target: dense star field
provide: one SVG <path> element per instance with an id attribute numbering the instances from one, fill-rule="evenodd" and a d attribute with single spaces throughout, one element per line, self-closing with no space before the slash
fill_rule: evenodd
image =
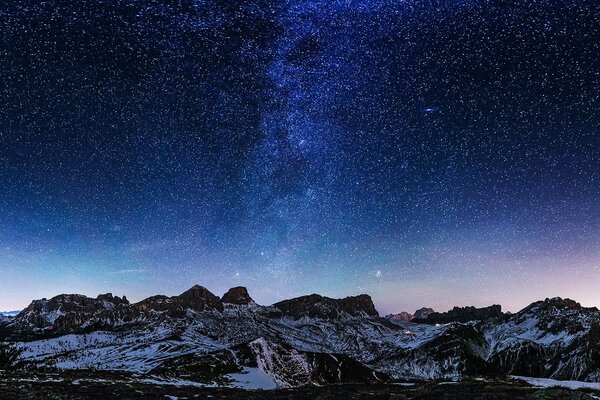
<path id="1" fill-rule="evenodd" d="M 233 285 L 246 285 L 259 303 L 268 304 L 285 298 L 315 292 L 334 297 L 370 292 L 381 314 L 427 306 L 443 310 L 455 305 L 500 303 L 512 311 L 540 298 L 567 295 L 587 305 L 600 305 L 600 27 L 600 12 L 596 1 L 471 0 L 467 1 L 358 1 L 83 0 L 11 1 L 0 3 L 0 309 L 22 308 L 32 299 L 68 292 L 92 295 L 109 291 L 137 300 L 156 293 L 178 294 L 197 282 L 220 294 Z"/>

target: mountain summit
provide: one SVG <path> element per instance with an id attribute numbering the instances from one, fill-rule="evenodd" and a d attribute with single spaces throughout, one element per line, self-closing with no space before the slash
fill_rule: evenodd
<path id="1" fill-rule="evenodd" d="M 281 310 L 284 316 L 288 316 L 294 318 L 308 317 L 325 318 L 336 318 L 345 315 L 358 316 L 362 315 L 369 316 L 377 316 L 379 315 L 370 296 L 365 294 L 347 297 L 342 299 L 334 299 L 315 294 L 304 296 L 276 303 L 272 306 Z"/>
<path id="2" fill-rule="evenodd" d="M 202 311 L 208 309 L 215 309 L 223 312 L 223 305 L 220 298 L 204 287 L 199 285 L 194 286 L 178 296 L 176 298 L 182 306 L 195 311 Z"/>
<path id="3" fill-rule="evenodd" d="M 247 305 L 254 302 L 250 296 L 246 287 L 234 287 L 229 289 L 223 296 L 220 300 L 224 303 L 240 305 Z"/>

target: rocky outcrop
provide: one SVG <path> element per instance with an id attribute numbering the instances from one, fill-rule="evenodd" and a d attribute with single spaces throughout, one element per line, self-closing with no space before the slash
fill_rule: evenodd
<path id="1" fill-rule="evenodd" d="M 493 305 L 491 306 L 482 308 L 478 308 L 470 306 L 464 307 L 455 307 L 448 312 L 440 313 L 435 312 L 430 314 L 425 319 L 413 318 L 411 322 L 434 324 L 442 324 L 454 322 L 464 322 L 484 320 L 492 318 L 499 318 L 503 316 L 500 305 Z"/>
<path id="2" fill-rule="evenodd" d="M 309 317 L 320 318 L 337 318 L 343 315 L 356 316 L 379 316 L 377 312 L 370 296 L 363 294 L 356 296 L 347 297 L 342 299 L 334 299 L 315 294 L 304 296 L 275 303 L 273 306 L 281 311 L 283 316 L 295 318 Z"/>
<path id="3" fill-rule="evenodd" d="M 410 321 L 413 317 L 413 315 L 407 312 L 404 311 L 396 314 L 389 314 L 384 317 L 387 319 L 393 321 Z"/>
<path id="4" fill-rule="evenodd" d="M 481 309 L 465 307 L 438 314 L 445 318 L 442 324 L 395 323 L 376 317 L 377 313 L 369 296 L 363 295 L 341 299 L 312 295 L 284 301 L 272 306 L 222 306 L 222 301 L 204 288 L 196 286 L 178 296 L 155 296 L 131 305 L 124 299 L 105 294 L 95 299 L 72 295 L 35 302 L 19 316 L 20 324 L 0 325 L 0 340 L 18 341 L 28 356 L 23 362 L 33 369 L 53 367 L 114 369 L 118 367 L 143 372 L 156 367 L 154 373 L 176 380 L 182 376 L 209 384 L 227 384 L 229 379 L 265 372 L 277 385 L 285 386 L 385 379 L 380 373 L 399 379 L 459 378 L 488 372 L 571 380 L 600 381 L 600 312 L 595 308 L 586 308 L 571 300 L 557 298 L 536 302 L 512 315 L 502 314 L 498 306 Z M 54 317 L 54 322 L 47 328 L 36 328 L 37 318 L 43 318 L 43 327 Z M 432 322 L 441 320 L 434 313 Z M 449 317 L 460 321 L 447 323 Z"/>
<path id="5" fill-rule="evenodd" d="M 50 299 L 35 300 L 13 320 L 1 322 L 7 327 L 4 331 L 20 334 L 35 335 L 39 334 L 54 335 L 97 329 L 110 329 L 117 325 L 152 318 L 184 318 L 191 312 L 224 311 L 224 303 L 239 305 L 255 304 L 245 287 L 232 287 L 221 299 L 202 286 L 196 285 L 177 296 L 155 295 L 132 305 L 125 297 L 114 296 L 109 293 L 100 295 L 96 298 L 73 294 L 60 295 Z M 338 299 L 334 299 L 314 294 L 276 303 L 274 306 L 264 308 L 263 312 L 273 318 L 287 317 L 298 318 L 304 317 L 335 318 L 343 316 L 363 316 L 374 317 L 378 315 L 372 300 L 367 294 Z"/>
<path id="6" fill-rule="evenodd" d="M 90 321 L 96 314 L 129 306 L 128 300 L 124 297 L 113 296 L 110 292 L 93 298 L 78 294 L 64 294 L 56 296 L 50 299 L 34 300 L 28 307 L 23 310 L 11 321 L 11 325 L 22 327 L 28 327 L 47 331 L 52 330 L 59 332 L 64 332 L 79 327 L 85 323 Z"/>
<path id="7" fill-rule="evenodd" d="M 424 307 L 415 311 L 415 312 L 413 315 L 413 319 L 425 319 L 431 314 L 435 312 L 432 308 L 428 308 Z"/>
<path id="8" fill-rule="evenodd" d="M 250 296 L 246 287 L 237 287 L 231 288 L 225 293 L 221 299 L 223 303 L 239 305 L 247 305 L 254 302 Z"/>
<path id="9" fill-rule="evenodd" d="M 114 296 L 110 293 L 100 295 L 96 298 L 90 298 L 86 296 L 77 294 L 63 294 L 49 299 L 35 300 L 7 325 L 8 330 L 16 334 L 34 335 L 38 334 L 53 335 L 68 333 L 99 328 L 109 329 L 117 323 L 129 322 L 143 318 L 164 315 L 174 318 L 183 318 L 189 310 L 198 312 L 208 310 L 223 311 L 224 307 L 219 297 L 213 294 L 207 288 L 196 285 L 178 296 L 169 297 L 161 295 L 153 296 L 131 305 L 126 297 Z"/>
<path id="10" fill-rule="evenodd" d="M 26 308 L 19 313 L 18 317 L 29 314 L 32 312 L 40 312 L 47 313 L 55 311 L 60 311 L 65 313 L 72 312 L 93 312 L 102 309 L 112 309 L 121 305 L 129 305 L 128 299 L 114 296 L 110 293 L 98 295 L 97 298 L 92 298 L 78 294 L 64 294 L 53 297 L 49 300 L 43 299 L 39 300 L 35 300 Z"/>
<path id="11" fill-rule="evenodd" d="M 337 302 L 340 306 L 341 310 L 351 315 L 360 315 L 365 314 L 369 316 L 379 316 L 371 297 L 366 294 L 361 294 L 356 296 L 351 296 L 337 300 Z"/>
<path id="12" fill-rule="evenodd" d="M 530 310 L 536 310 L 539 312 L 550 313 L 554 313 L 567 310 L 573 310 L 577 311 L 586 309 L 580 303 L 568 298 L 564 298 L 557 297 L 553 298 L 546 298 L 545 300 L 541 301 L 534 302 L 520 312 L 526 312 Z M 597 311 L 597 308 L 593 307 L 591 308 L 586 308 L 589 310 Z"/>
<path id="13" fill-rule="evenodd" d="M 223 305 L 220 298 L 205 288 L 199 285 L 196 285 L 191 288 L 180 295 L 176 297 L 178 303 L 184 307 L 196 311 L 203 311 L 207 309 L 215 309 L 223 312 Z"/>
<path id="14" fill-rule="evenodd" d="M 152 311 L 159 312 L 168 312 L 174 308 L 173 302 L 171 297 L 166 296 L 162 295 L 156 295 L 152 296 L 132 305 L 132 309 L 140 313 L 148 313 Z"/>
<path id="15" fill-rule="evenodd" d="M 160 295 L 153 296 L 134 304 L 133 307 L 138 313 L 150 313 L 148 312 L 162 313 L 171 317 L 176 318 L 184 317 L 187 313 L 187 310 L 190 310 L 199 312 L 209 310 L 223 311 L 224 307 L 219 297 L 215 295 L 207 289 L 199 285 L 196 285 L 179 295 L 171 297 Z"/>

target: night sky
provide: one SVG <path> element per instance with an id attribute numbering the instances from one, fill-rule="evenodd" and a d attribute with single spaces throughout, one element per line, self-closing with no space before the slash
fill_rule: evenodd
<path id="1" fill-rule="evenodd" d="M 136 300 L 159 293 L 173 296 L 198 283 L 220 295 L 230 286 L 246 285 L 257 302 L 265 304 L 313 292 L 334 297 L 371 293 L 381 314 L 427 306 L 442 310 L 458 305 L 484 306 L 496 302 L 513 311 L 544 297 L 565 296 L 600 307 L 600 8 L 596 1 L 473 0 L 469 1 L 163 0 L 12 0 L 0 3 L 0 309 L 24 308 L 32 299 L 68 292 L 92 295 L 109 291 Z"/>

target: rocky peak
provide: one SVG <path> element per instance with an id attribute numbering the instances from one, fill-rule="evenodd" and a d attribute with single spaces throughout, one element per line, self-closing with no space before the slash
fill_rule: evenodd
<path id="1" fill-rule="evenodd" d="M 351 296 L 338 300 L 338 304 L 341 306 L 342 310 L 352 315 L 356 315 L 364 313 L 370 316 L 379 316 L 371 297 L 366 294 L 361 294 L 356 296 Z"/>
<path id="2" fill-rule="evenodd" d="M 431 314 L 435 312 L 432 308 L 423 307 L 415 311 L 414 315 L 413 313 L 413 318 L 416 319 L 425 319 Z"/>
<path id="3" fill-rule="evenodd" d="M 224 303 L 242 305 L 246 305 L 254 302 L 250 296 L 246 287 L 235 287 L 231 288 L 225 293 L 221 299 L 221 300 Z"/>
<path id="4" fill-rule="evenodd" d="M 409 321 L 413 318 L 413 314 L 403 311 L 401 312 L 396 314 L 389 314 L 384 317 L 387 319 L 393 321 Z"/>
<path id="5" fill-rule="evenodd" d="M 566 309 L 579 310 L 583 308 L 580 303 L 579 303 L 574 300 L 567 298 L 564 299 L 559 297 L 552 298 L 546 298 L 542 304 L 544 308 L 548 308 L 553 307 L 557 309 Z"/>
<path id="6" fill-rule="evenodd" d="M 561 311 L 585 311 L 592 312 L 599 311 L 594 307 L 588 308 L 581 306 L 581 304 L 571 299 L 567 298 L 553 297 L 555 298 L 547 298 L 544 300 L 535 302 L 526 307 L 517 314 L 526 314 L 532 312 L 537 313 L 541 312 L 545 313 L 554 314 Z"/>
<path id="7" fill-rule="evenodd" d="M 120 305 L 127 305 L 130 303 L 125 299 L 108 293 L 103 295 L 99 295 L 96 299 L 88 297 L 84 295 L 76 294 L 64 294 L 58 295 L 48 300 L 45 298 L 39 300 L 35 300 L 26 308 L 20 314 L 39 313 L 59 312 L 66 313 L 77 312 L 92 313 L 99 310 L 106 309 L 111 309 Z"/>
<path id="8" fill-rule="evenodd" d="M 126 298 L 120 298 L 109 293 L 93 298 L 78 294 L 62 294 L 49 299 L 44 298 L 39 300 L 35 300 L 27 307 L 23 310 L 11 321 L 11 325 L 22 328 L 32 327 L 34 329 L 67 331 L 80 326 L 91 319 L 97 314 L 124 307 L 128 307 L 129 303 Z"/>
<path id="9" fill-rule="evenodd" d="M 284 316 L 288 316 L 293 318 L 310 317 L 334 319 L 338 317 L 343 313 L 354 316 L 364 315 L 373 316 L 379 316 L 377 312 L 370 296 L 364 294 L 356 296 L 347 297 L 342 299 L 333 299 L 316 294 L 312 294 L 284 301 L 272 305 L 280 310 Z"/>
<path id="10" fill-rule="evenodd" d="M 48 299 L 35 300 L 9 323 L 17 330 L 52 333 L 62 333 L 75 331 L 83 326 L 103 326 L 114 321 L 130 321 L 146 317 L 150 314 L 157 317 L 162 314 L 175 318 L 186 317 L 188 309 L 196 311 L 213 310 L 223 311 L 223 305 L 220 299 L 202 286 L 196 285 L 178 296 L 170 297 L 159 295 L 150 297 L 134 304 L 130 304 L 126 297 L 115 296 L 111 293 L 101 294 L 94 298 L 76 294 L 64 294 Z"/>
<path id="11" fill-rule="evenodd" d="M 178 301 L 177 302 L 183 306 L 196 311 L 202 311 L 206 309 L 216 309 L 222 312 L 224 308 L 220 298 L 201 285 L 196 285 L 176 297 Z"/>

